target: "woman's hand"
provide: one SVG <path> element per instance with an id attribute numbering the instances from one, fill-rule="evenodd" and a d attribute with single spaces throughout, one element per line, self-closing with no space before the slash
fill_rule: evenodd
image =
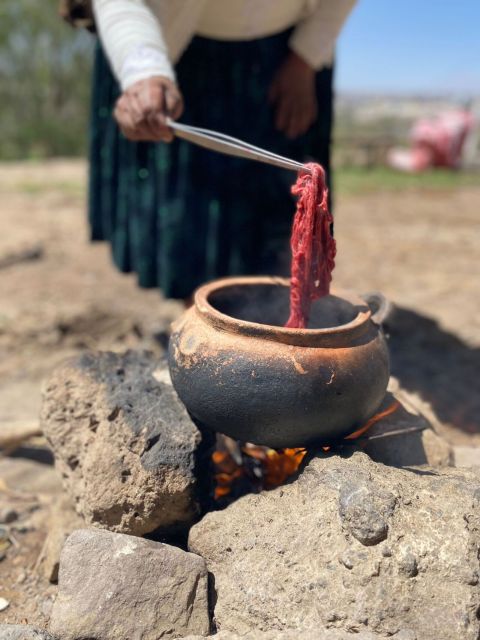
<path id="1" fill-rule="evenodd" d="M 168 127 L 166 121 L 167 116 L 173 119 L 177 119 L 183 111 L 183 99 L 177 85 L 167 77 L 155 76 L 135 83 L 124 92 L 117 101 L 114 111 L 114 116 L 118 123 L 123 134 L 132 141 L 159 141 L 170 142 L 174 139 L 172 132 Z"/>
<path id="2" fill-rule="evenodd" d="M 288 138 L 293 139 L 305 133 L 316 120 L 318 111 L 315 87 L 315 71 L 301 58 L 295 52 L 291 52 L 278 70 L 269 89 L 269 99 L 275 108 L 275 125 L 278 130 L 283 131 Z"/>

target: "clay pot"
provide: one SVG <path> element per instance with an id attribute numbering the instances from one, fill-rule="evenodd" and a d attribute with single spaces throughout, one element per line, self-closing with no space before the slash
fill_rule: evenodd
<path id="1" fill-rule="evenodd" d="M 174 387 L 193 418 L 200 424 L 240 440 L 277 448 L 306 446 L 332 443 L 360 427 L 373 415 L 383 400 L 389 377 L 388 351 L 377 317 L 363 299 L 349 292 L 337 290 L 314 303 L 308 330 L 283 328 L 289 314 L 289 280 L 267 277 L 241 277 L 215 281 L 199 288 L 195 295 L 195 304 L 174 324 L 169 349 L 169 366 Z M 382 306 L 384 299 L 376 293 L 375 304 Z"/>

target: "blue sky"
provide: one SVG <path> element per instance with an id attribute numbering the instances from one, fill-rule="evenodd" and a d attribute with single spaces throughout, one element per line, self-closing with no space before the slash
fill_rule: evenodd
<path id="1" fill-rule="evenodd" d="M 480 0 L 359 0 L 342 33 L 338 43 L 336 84 L 340 91 L 441 93 L 470 94 L 480 95 Z"/>

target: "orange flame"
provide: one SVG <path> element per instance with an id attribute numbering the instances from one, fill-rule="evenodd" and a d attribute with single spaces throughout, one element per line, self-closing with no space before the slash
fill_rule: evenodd
<path id="1" fill-rule="evenodd" d="M 244 471 L 240 465 L 238 465 L 228 451 L 215 451 L 212 456 L 213 463 L 218 471 L 214 476 L 215 482 L 215 489 L 214 496 L 216 500 L 227 495 L 231 492 L 232 485 L 235 480 L 243 476 Z"/>
<path id="2" fill-rule="evenodd" d="M 263 482 L 266 489 L 273 488 L 283 483 L 286 479 L 297 471 L 306 453 L 306 449 L 302 448 L 288 448 L 278 451 L 271 449 L 267 449 L 246 444 L 245 453 L 261 461 L 263 466 Z"/>
<path id="3" fill-rule="evenodd" d="M 280 485 L 290 476 L 297 471 L 306 453 L 305 449 L 296 448 L 277 451 L 263 447 L 248 444 L 241 448 L 245 454 L 261 463 L 263 488 L 270 489 Z M 241 465 L 237 464 L 231 454 L 227 451 L 217 451 L 213 453 L 212 458 L 217 471 L 214 476 L 215 482 L 215 500 L 224 497 L 231 493 L 234 482 L 246 475 L 246 470 Z"/>

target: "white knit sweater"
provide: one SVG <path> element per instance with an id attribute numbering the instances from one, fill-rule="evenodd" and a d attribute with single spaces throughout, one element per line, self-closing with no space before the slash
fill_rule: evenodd
<path id="1" fill-rule="evenodd" d="M 123 89 L 139 80 L 158 75 L 174 78 L 173 66 L 195 34 L 220 40 L 249 40 L 275 34 L 295 25 L 289 44 L 292 49 L 316 70 L 331 62 L 336 38 L 356 0 L 92 0 L 99 34 L 113 70 Z"/>

